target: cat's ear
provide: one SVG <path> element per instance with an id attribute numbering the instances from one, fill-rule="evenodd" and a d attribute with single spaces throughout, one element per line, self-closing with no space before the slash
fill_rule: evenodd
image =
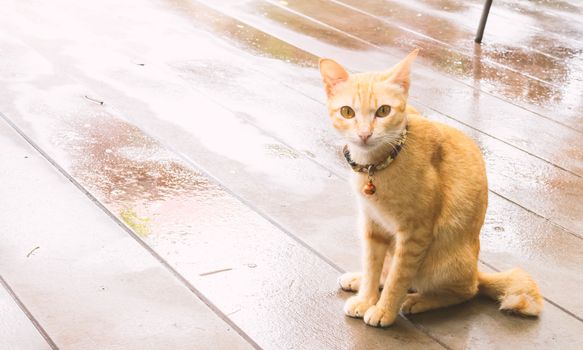
<path id="1" fill-rule="evenodd" d="M 321 58 L 319 61 L 319 66 L 320 72 L 322 76 L 325 89 L 329 98 L 332 94 L 333 87 L 339 83 L 343 82 L 347 80 L 349 75 L 345 69 L 339 64 L 333 60 L 325 58 Z"/>
<path id="2" fill-rule="evenodd" d="M 411 67 L 413 62 L 418 55 L 419 49 L 416 49 L 396 65 L 392 68 L 387 77 L 387 81 L 398 85 L 402 87 L 406 95 L 407 94 L 410 86 L 410 77 Z"/>

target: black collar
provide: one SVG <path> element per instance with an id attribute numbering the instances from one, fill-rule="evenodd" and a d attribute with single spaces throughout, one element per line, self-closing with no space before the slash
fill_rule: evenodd
<path id="1" fill-rule="evenodd" d="M 383 161 L 379 163 L 375 164 L 366 164 L 362 165 L 357 163 L 351 158 L 349 148 L 348 150 L 348 145 L 345 145 L 343 149 L 343 153 L 346 160 L 353 170 L 356 172 L 369 173 L 367 174 L 371 175 L 376 172 L 387 168 L 390 164 L 397 156 L 401 150 L 406 140 L 407 136 L 407 127 L 405 127 L 401 133 L 400 138 L 396 141 L 396 145 L 394 147 L 391 151 L 388 157 Z"/>

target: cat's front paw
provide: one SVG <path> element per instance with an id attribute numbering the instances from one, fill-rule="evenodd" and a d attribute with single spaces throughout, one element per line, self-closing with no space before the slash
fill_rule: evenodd
<path id="1" fill-rule="evenodd" d="M 391 325 L 395 322 L 397 315 L 396 313 L 390 313 L 387 309 L 383 307 L 379 307 L 378 305 L 372 305 L 366 312 L 364 316 L 364 322 L 368 325 L 376 327 L 387 327 Z"/>
<path id="2" fill-rule="evenodd" d="M 348 273 L 344 273 L 338 280 L 339 285 L 340 285 L 343 290 L 348 291 L 356 292 L 359 290 L 361 278 L 361 273 L 349 272 Z"/>
<path id="3" fill-rule="evenodd" d="M 368 309 L 374 304 L 374 300 L 367 300 L 357 295 L 352 297 L 347 300 L 344 306 L 344 311 L 347 316 L 358 318 L 362 318 L 365 314 Z"/>

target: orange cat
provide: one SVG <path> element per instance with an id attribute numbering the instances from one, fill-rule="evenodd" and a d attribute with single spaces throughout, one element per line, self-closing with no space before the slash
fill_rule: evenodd
<path id="1" fill-rule="evenodd" d="M 330 59 L 320 59 L 320 69 L 328 98 L 327 105 L 333 126 L 346 138 L 345 157 L 355 172 L 353 180 L 359 206 L 363 247 L 363 273 L 346 273 L 340 279 L 341 288 L 359 292 L 345 303 L 344 311 L 348 316 L 363 317 L 366 323 L 373 326 L 389 326 L 394 322 L 400 309 L 405 313 L 416 313 L 460 303 L 473 297 L 478 291 L 501 302 L 500 309 L 527 316 L 537 316 L 542 308 L 542 298 L 535 283 L 526 272 L 518 268 L 500 273 L 486 273 L 478 271 L 479 235 L 486 214 L 488 191 L 484 162 L 480 150 L 472 140 L 457 130 L 442 124 L 426 120 L 413 108 L 407 105 L 411 65 L 417 54 L 415 50 L 388 72 L 349 75 L 341 65 Z M 379 293 L 379 286 L 384 283 L 384 288 Z"/>

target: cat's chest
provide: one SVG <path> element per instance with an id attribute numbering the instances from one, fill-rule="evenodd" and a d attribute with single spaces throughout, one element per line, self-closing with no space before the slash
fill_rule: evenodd
<path id="1" fill-rule="evenodd" d="M 382 178 L 373 178 L 373 183 L 376 190 L 374 194 L 366 194 L 364 188 L 369 182 L 368 177 L 356 173 L 353 182 L 353 186 L 361 207 L 364 211 L 364 213 L 376 222 L 380 223 L 388 231 L 393 233 L 398 231 L 399 224 L 402 213 L 399 203 L 400 203 L 399 197 L 403 195 L 392 186 L 396 185 L 389 180 Z"/>
<path id="2" fill-rule="evenodd" d="M 354 174 L 352 183 L 355 193 L 363 200 L 375 206 L 384 206 L 394 204 L 399 201 L 399 199 L 402 195 L 402 188 L 399 188 L 400 184 L 389 176 L 381 173 L 370 178 L 365 174 L 358 173 Z M 372 183 L 374 189 L 374 193 L 367 193 L 371 183 Z"/>

